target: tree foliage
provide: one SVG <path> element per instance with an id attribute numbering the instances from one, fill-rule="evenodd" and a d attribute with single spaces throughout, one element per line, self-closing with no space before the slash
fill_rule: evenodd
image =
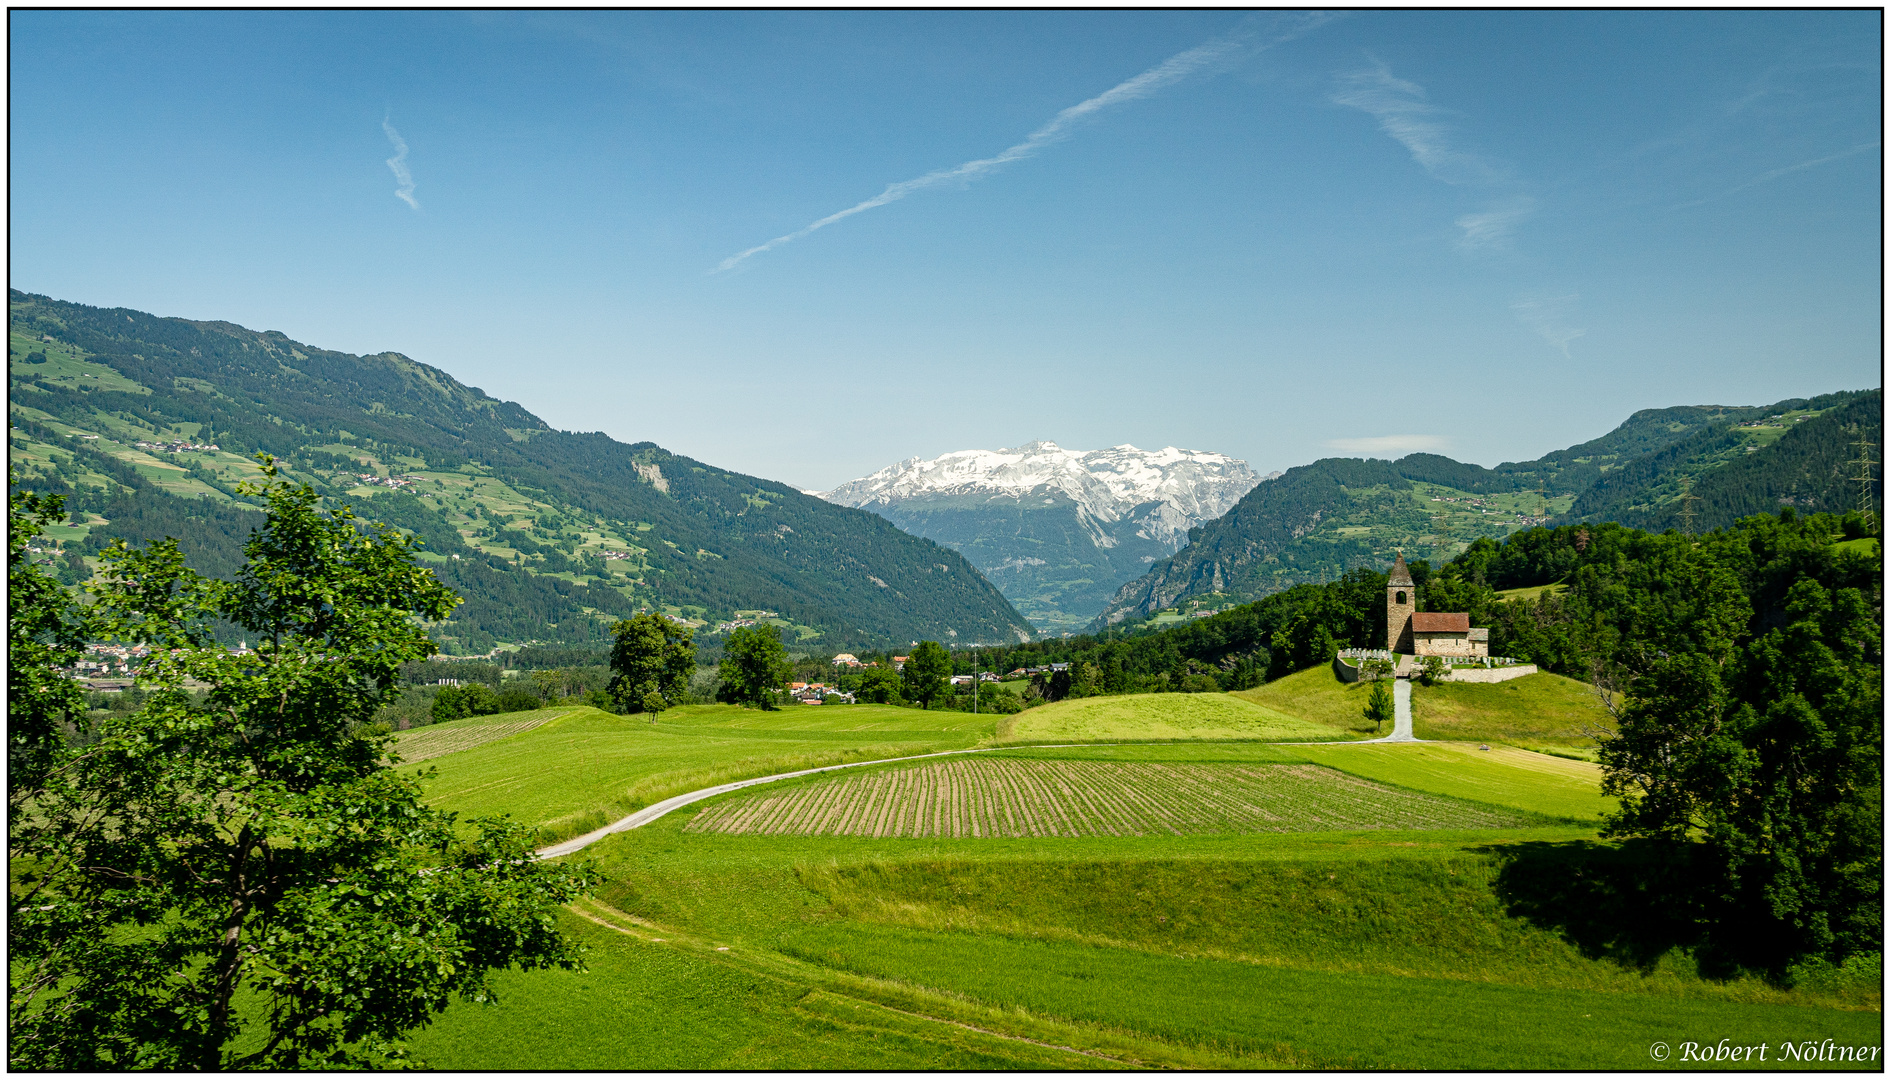
<path id="1" fill-rule="evenodd" d="M 855 691 L 857 701 L 864 703 L 889 704 L 903 704 L 900 674 L 885 666 L 868 667 L 858 676 Z"/>
<path id="2" fill-rule="evenodd" d="M 577 949 L 557 933 L 551 910 L 591 886 L 588 868 L 534 861 L 530 831 L 501 821 L 477 822 L 473 837 L 423 802 L 418 778 L 393 771 L 389 737 L 365 722 L 393 686 L 401 665 L 433 651 L 415 620 L 445 617 L 456 598 L 413 560 L 412 542 L 393 529 L 319 511 L 314 491 L 285 484 L 265 457 L 265 483 L 248 492 L 267 503 L 267 519 L 245 547 L 247 561 L 235 582 L 208 580 L 187 569 L 175 541 L 108 551 L 91 612 L 101 635 L 155 646 L 139 677 L 151 692 L 137 711 L 105 716 L 83 746 L 60 749 L 8 836 L 18 877 L 9 916 L 11 1065 L 46 1070 L 365 1067 L 402 1058 L 401 1034 L 423 1024 L 454 997 L 490 1000 L 489 973 L 502 968 L 576 967 Z M 213 645 L 206 626 L 227 619 L 254 636 L 255 653 L 237 655 Z"/>
<path id="3" fill-rule="evenodd" d="M 1395 703 L 1386 681 L 1381 679 L 1375 679 L 1366 704 L 1363 709 L 1363 718 L 1372 723 L 1376 733 L 1385 723 L 1395 718 Z"/>
<path id="4" fill-rule="evenodd" d="M 654 714 L 680 701 L 687 692 L 695 667 L 695 648 L 690 629 L 658 613 L 642 613 L 617 623 L 612 630 L 614 643 L 609 662 L 613 675 L 607 691 L 621 713 L 649 712 Z"/>
<path id="5" fill-rule="evenodd" d="M 902 670 L 902 694 L 908 700 L 927 708 L 950 692 L 949 680 L 953 667 L 950 654 L 939 642 L 923 641 L 914 647 Z"/>
<path id="6" fill-rule="evenodd" d="M 1744 964 L 1778 970 L 1809 956 L 1839 962 L 1858 952 L 1881 950 L 1883 700 L 1882 598 L 1875 569 L 1831 545 L 1836 518 L 1788 514 L 1747 520 L 1689 550 L 1700 566 L 1681 565 L 1676 585 L 1691 595 L 1676 604 L 1687 620 L 1655 642 L 1624 641 L 1615 656 L 1630 690 L 1617 734 L 1601 746 L 1605 791 L 1622 799 L 1607 831 L 1661 841 L 1670 864 L 1685 867 L 1694 879 L 1708 944 Z"/>
<path id="7" fill-rule="evenodd" d="M 85 712 L 84 694 L 79 684 L 59 672 L 79 660 L 87 635 L 87 619 L 62 586 L 34 563 L 28 550 L 49 525 L 62 523 L 66 515 L 61 497 L 18 491 L 9 496 L 8 572 L 8 818 L 10 831 L 22 821 L 21 802 L 38 791 L 59 761 L 65 741 L 61 730 Z"/>
<path id="8" fill-rule="evenodd" d="M 722 683 L 718 694 L 725 702 L 765 707 L 771 703 L 774 692 L 780 690 L 789 679 L 792 669 L 776 627 L 768 622 L 739 628 L 730 633 L 717 671 Z"/>

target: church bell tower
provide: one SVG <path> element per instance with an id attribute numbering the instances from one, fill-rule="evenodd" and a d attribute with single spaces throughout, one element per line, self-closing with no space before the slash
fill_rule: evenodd
<path id="1" fill-rule="evenodd" d="M 1386 601 L 1387 649 L 1395 653 L 1412 654 L 1414 649 L 1411 623 L 1416 605 L 1416 588 L 1401 552 L 1389 575 Z"/>

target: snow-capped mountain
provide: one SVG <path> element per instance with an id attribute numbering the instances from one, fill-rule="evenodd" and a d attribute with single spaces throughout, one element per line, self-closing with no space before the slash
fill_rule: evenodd
<path id="1" fill-rule="evenodd" d="M 908 459 L 819 495 L 829 501 L 875 511 L 909 531 L 957 549 L 989 576 L 1015 605 L 1043 629 L 1066 629 L 1086 623 L 1120 585 L 1184 545 L 1189 529 L 1222 515 L 1263 479 L 1243 461 L 1220 453 L 1167 448 L 1149 452 L 1127 444 L 1096 451 L 1069 450 L 1041 440 L 1014 449 L 957 451 L 932 459 Z"/>

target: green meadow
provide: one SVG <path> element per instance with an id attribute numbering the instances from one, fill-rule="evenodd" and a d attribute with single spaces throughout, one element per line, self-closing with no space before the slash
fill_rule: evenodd
<path id="1" fill-rule="evenodd" d="M 1363 711 L 1370 693 L 1370 685 L 1364 682 L 1348 684 L 1341 681 L 1329 665 L 1320 665 L 1276 680 L 1258 688 L 1237 692 L 1230 696 L 1284 715 L 1295 717 L 1326 727 L 1326 738 L 1372 737 L 1371 724 L 1363 719 Z"/>
<path id="2" fill-rule="evenodd" d="M 1001 719 L 995 732 L 999 743 L 1094 742 L 1117 740 L 1231 740 L 1304 741 L 1336 738 L 1334 730 L 1273 708 L 1228 694 L 1165 693 L 1145 695 L 1096 697 L 1055 702 Z"/>
<path id="3" fill-rule="evenodd" d="M 470 816 L 506 814 L 539 828 L 547 843 L 581 834 L 664 798 L 740 778 L 843 763 L 968 748 L 990 733 L 992 718 L 948 711 L 936 712 L 881 706 L 808 706 L 765 712 L 720 705 L 678 707 L 656 716 L 618 716 L 588 707 L 574 708 L 531 729 L 427 761 L 418 768 L 435 770 L 426 787 L 432 804 Z M 522 714 L 504 714 L 418 729 L 410 737 L 458 726 L 502 724 Z"/>
<path id="4" fill-rule="evenodd" d="M 1540 672 L 1495 684 L 1451 683 L 1413 687 L 1414 734 L 1421 739 L 1503 742 L 1514 746 L 1565 749 L 1594 748 L 1594 730 L 1613 731 L 1615 721 L 1588 684 L 1547 672 Z"/>
<path id="5" fill-rule="evenodd" d="M 1710 977 L 1631 882 L 1634 854 L 1595 837 L 1604 802 L 1593 764 L 1476 742 L 1312 745 L 1335 728 L 1280 704 L 1349 695 L 1303 675 L 1267 700 L 1172 694 L 1092 699 L 1001 718 L 864 706 L 755 712 L 726 707 L 679 709 L 652 720 L 579 709 L 427 761 L 436 802 L 468 813 L 508 812 L 556 837 L 683 790 L 801 767 L 985 747 L 991 752 L 858 767 L 739 790 L 697 803 L 587 848 L 606 884 L 563 916 L 564 927 L 589 947 L 586 972 L 510 973 L 498 979 L 499 1005 L 457 1002 L 412 1041 L 417 1056 L 443 1069 L 893 1069 L 1298 1068 L 1649 1069 L 1681 1066 L 1650 1058 L 1652 1043 L 1831 1040 L 1848 1045 L 1881 1044 L 1880 975 L 1874 966 L 1787 988 L 1752 976 Z M 1226 802 L 1203 832 L 1144 827 L 1140 835 L 956 835 L 939 823 L 994 814 L 993 807 L 1088 807 L 1096 820 L 1161 775 L 1181 777 L 1173 791 Z M 931 804 L 931 828 L 875 836 L 848 807 L 875 800 Z M 820 812 L 834 806 L 823 830 L 737 826 Z M 1316 827 L 1340 796 L 1352 799 L 1343 829 Z M 777 819 L 743 814 L 773 798 L 785 809 Z M 997 747 L 997 740 L 1091 745 Z"/>

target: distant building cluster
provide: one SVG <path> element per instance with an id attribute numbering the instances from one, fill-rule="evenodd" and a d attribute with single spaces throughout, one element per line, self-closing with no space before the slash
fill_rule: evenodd
<path id="1" fill-rule="evenodd" d="M 150 647 L 141 645 L 131 646 L 111 644 L 99 644 L 88 647 L 77 662 L 63 672 L 69 677 L 87 681 L 99 679 L 131 678 L 140 660 L 149 655 Z"/>
<path id="2" fill-rule="evenodd" d="M 713 632 L 718 633 L 725 633 L 738 628 L 756 625 L 760 622 L 779 617 L 777 612 L 771 611 L 757 611 L 753 613 L 754 617 L 738 617 L 718 625 Z"/>
<path id="3" fill-rule="evenodd" d="M 830 697 L 839 698 L 841 703 L 855 704 L 854 694 L 841 691 L 838 687 L 823 683 L 791 682 L 787 688 L 791 697 L 800 704 L 809 705 L 824 705 Z"/>
<path id="4" fill-rule="evenodd" d="M 133 444 L 140 449 L 150 451 L 160 451 L 173 453 L 191 451 L 217 451 L 221 448 L 215 443 L 199 444 L 187 441 L 177 441 L 157 443 L 145 441 L 138 441 Z M 96 438 L 96 436 L 81 436 L 85 437 Z"/>
<path id="5" fill-rule="evenodd" d="M 379 486 L 397 490 L 411 487 L 415 481 L 423 478 L 411 475 L 399 477 L 383 477 L 370 473 L 356 475 L 358 480 L 363 484 L 369 486 Z"/>
<path id="6" fill-rule="evenodd" d="M 630 560 L 636 557 L 634 553 L 626 551 L 607 551 L 600 552 L 602 558 L 608 560 Z"/>
<path id="7" fill-rule="evenodd" d="M 868 666 L 851 653 L 836 654 L 832 661 L 834 666 L 858 669 Z"/>
<path id="8" fill-rule="evenodd" d="M 1037 667 L 1022 667 L 1015 669 L 1004 676 L 1005 680 L 1033 677 L 1040 675 L 1050 675 L 1056 672 L 1068 671 L 1070 665 L 1066 663 L 1053 663 L 1047 666 Z"/>

